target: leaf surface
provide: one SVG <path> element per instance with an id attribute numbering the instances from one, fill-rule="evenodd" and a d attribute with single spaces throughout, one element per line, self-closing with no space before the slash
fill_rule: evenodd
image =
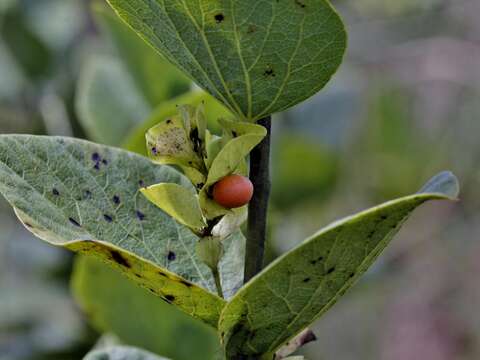
<path id="1" fill-rule="evenodd" d="M 155 165 L 146 158 L 125 151 L 75 139 L 21 135 L 0 135 L 0 191 L 15 209 L 19 218 L 30 231 L 42 239 L 54 245 L 66 247 L 71 250 L 97 256 L 166 301 L 213 326 L 217 324 L 219 313 L 225 304 L 224 300 L 211 293 L 215 291 L 215 284 L 210 269 L 195 256 L 195 244 L 199 239 L 186 228 L 177 223 L 140 194 L 140 188 L 163 182 L 180 184 L 186 187 L 191 186 L 187 179 L 172 168 Z"/>
<path id="2" fill-rule="evenodd" d="M 162 301 L 158 298 L 98 260 L 91 257 L 79 256 L 76 260 L 72 277 L 72 288 L 76 299 L 97 330 L 101 332 L 109 332 L 118 336 L 122 343 L 138 347 L 165 356 L 178 360 L 211 360 L 219 350 L 220 345 L 214 330 Z M 178 346 L 176 341 L 182 338 L 182 346 Z"/>
<path id="3" fill-rule="evenodd" d="M 290 0 L 286 1 L 254 0 L 107 0 L 119 16 L 157 50 L 211 94 L 222 102 L 241 118 L 253 121 L 290 107 L 313 95 L 325 85 L 340 65 L 346 46 L 346 33 L 340 17 L 326 0 Z"/>
<path id="4" fill-rule="evenodd" d="M 178 184 L 165 183 L 161 183 L 144 188 L 141 190 L 143 195 L 153 203 L 179 222 L 195 230 L 199 231 L 206 226 L 203 217 L 197 197 L 194 192 Z"/>
<path id="5" fill-rule="evenodd" d="M 422 191 L 426 191 L 391 201 L 336 222 L 321 230 L 294 249 L 280 257 L 254 278 L 235 295 L 223 310 L 219 325 L 228 358 L 240 355 L 271 359 L 275 351 L 283 344 L 307 327 L 330 308 L 372 264 L 415 209 L 425 201 L 437 199 L 452 199 L 458 195 L 458 182 L 451 173 L 442 173 L 433 179 Z"/>

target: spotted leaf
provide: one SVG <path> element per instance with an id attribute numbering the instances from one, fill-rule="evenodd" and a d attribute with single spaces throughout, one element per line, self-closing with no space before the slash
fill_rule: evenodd
<path id="1" fill-rule="evenodd" d="M 454 199 L 458 194 L 458 182 L 451 173 L 442 173 L 436 177 L 419 193 L 388 202 L 331 224 L 306 240 L 296 248 L 280 257 L 254 278 L 235 295 L 223 310 L 219 325 L 228 358 L 235 358 L 239 355 L 270 360 L 277 349 L 298 334 L 329 309 L 371 265 L 415 209 L 428 200 L 442 199 Z"/>
<path id="2" fill-rule="evenodd" d="M 308 98 L 324 87 L 341 63 L 346 46 L 346 35 L 342 20 L 327 0 L 173 0 L 107 0 L 120 16 L 126 22 L 167 59 L 181 69 L 207 91 L 221 101 L 242 119 L 253 121 L 288 108 Z"/>
<path id="3" fill-rule="evenodd" d="M 15 209 L 19 218 L 30 231 L 42 239 L 54 245 L 66 247 L 71 250 L 96 256 L 114 267 L 167 302 L 213 326 L 217 324 L 219 313 L 225 304 L 224 300 L 214 295 L 215 283 L 209 268 L 196 257 L 195 246 L 198 239 L 191 231 L 179 224 L 146 199 L 139 191 L 143 187 L 163 182 L 180 184 L 188 188 L 192 184 L 171 167 L 155 165 L 146 158 L 125 151 L 75 139 L 21 135 L 0 135 L 0 191 Z M 239 282 L 238 277 L 227 281 Z"/>

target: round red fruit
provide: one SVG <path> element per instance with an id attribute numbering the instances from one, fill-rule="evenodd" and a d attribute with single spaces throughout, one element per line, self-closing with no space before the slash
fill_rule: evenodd
<path id="1" fill-rule="evenodd" d="M 213 198 L 217 203 L 226 208 L 237 208 L 248 204 L 253 195 L 253 185 L 248 178 L 240 175 L 230 175 L 225 177 L 216 183 L 213 188 Z"/>

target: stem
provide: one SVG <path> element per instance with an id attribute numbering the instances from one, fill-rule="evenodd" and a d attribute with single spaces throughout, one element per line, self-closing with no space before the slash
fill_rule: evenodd
<path id="1" fill-rule="evenodd" d="M 270 160 L 271 122 L 271 117 L 269 116 L 258 121 L 258 124 L 264 126 L 268 133 L 261 143 L 254 148 L 250 155 L 250 179 L 254 187 L 254 192 L 253 197 L 249 204 L 248 227 L 248 234 L 246 247 L 244 283 L 248 282 L 249 280 L 262 270 L 266 236 L 267 214 L 270 191 L 270 176 L 269 172 Z"/>
<path id="2" fill-rule="evenodd" d="M 212 270 L 216 286 L 218 295 L 222 298 L 224 298 L 223 291 L 222 287 L 221 282 L 220 276 L 218 270 Z"/>

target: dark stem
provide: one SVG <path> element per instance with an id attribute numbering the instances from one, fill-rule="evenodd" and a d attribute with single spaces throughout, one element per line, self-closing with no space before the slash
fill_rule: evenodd
<path id="1" fill-rule="evenodd" d="M 260 144 L 255 147 L 250 155 L 250 178 L 254 187 L 254 194 L 252 199 L 249 204 L 248 223 L 248 232 L 246 250 L 244 280 L 245 283 L 262 270 L 263 264 L 266 235 L 267 219 L 267 214 L 270 191 L 270 172 L 269 174 L 270 158 L 271 124 L 271 116 L 258 120 L 258 124 L 264 126 L 267 131 L 267 135 Z"/>

